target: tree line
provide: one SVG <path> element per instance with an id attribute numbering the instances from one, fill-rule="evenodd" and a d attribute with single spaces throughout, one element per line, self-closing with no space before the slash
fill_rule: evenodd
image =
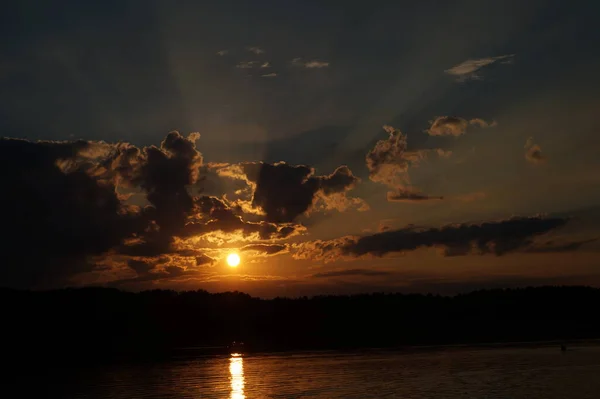
<path id="1" fill-rule="evenodd" d="M 202 290 L 194 291 L 153 290 L 136 293 L 107 288 L 88 288 L 36 291 L 0 290 L 5 354 L 20 358 L 76 359 L 90 361 L 123 356 L 137 358 L 172 354 L 174 350 L 193 347 L 222 348 L 234 341 L 244 342 L 249 351 L 321 349 L 343 349 L 373 347 L 398 348 L 415 345 L 464 344 L 472 343 L 583 339 L 600 337 L 600 323 L 594 311 L 600 306 L 600 289 L 577 286 L 548 286 L 532 288 L 482 290 L 454 296 L 374 293 L 370 294 L 262 299 L 239 292 L 211 293 Z"/>

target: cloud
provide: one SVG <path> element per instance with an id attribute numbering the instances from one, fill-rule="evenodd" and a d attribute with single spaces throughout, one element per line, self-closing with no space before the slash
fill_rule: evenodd
<path id="1" fill-rule="evenodd" d="M 244 182 L 238 199 L 201 195 L 205 178 L 200 172 L 209 169 L 195 144 L 201 135 L 193 133 L 186 137 L 173 130 L 159 145 L 139 148 L 127 143 L 83 142 L 34 142 L 6 139 L 0 140 L 0 171 L 4 189 L 14 194 L 0 197 L 0 205 L 7 211 L 3 223 L 7 238 L 0 241 L 5 266 L 0 271 L 0 284 L 26 288 L 62 285 L 79 275 L 103 267 L 114 257 L 127 282 L 151 281 L 193 276 L 202 267 L 214 264 L 210 251 L 228 242 L 252 241 L 243 249 L 269 255 L 286 251 L 286 245 L 263 241 L 283 240 L 306 233 L 305 227 L 292 221 L 311 210 L 365 208 L 366 204 L 360 199 L 345 196 L 361 181 L 344 165 L 327 175 L 316 175 L 314 169 L 303 165 L 252 163 L 214 165 L 215 177 L 240 179 Z M 136 192 L 136 202 L 143 205 L 133 205 L 122 192 Z M 27 250 L 26 239 L 35 245 L 36 251 Z M 132 281 L 128 273 L 138 275 Z M 202 248 L 205 242 L 213 249 Z"/>
<path id="2" fill-rule="evenodd" d="M 262 75 L 260 76 L 262 77 L 268 78 L 275 77 L 277 76 L 277 73 L 271 73 Z"/>
<path id="3" fill-rule="evenodd" d="M 458 224 L 444 226 L 440 228 L 418 229 L 411 227 L 398 230 L 385 232 L 360 238 L 353 244 L 345 247 L 344 251 L 349 254 L 358 256 L 368 254 L 379 256 L 389 252 L 399 252 L 413 250 L 422 247 L 440 247 L 445 250 L 446 255 L 465 255 L 474 251 L 482 254 L 491 253 L 498 255 L 525 248 L 530 245 L 534 236 L 553 230 L 566 224 L 567 220 L 559 218 L 546 218 L 537 217 L 521 217 L 498 221 L 487 222 L 479 224 Z"/>
<path id="4" fill-rule="evenodd" d="M 546 161 L 546 157 L 542 153 L 541 147 L 533 142 L 533 137 L 529 137 L 526 142 L 524 147 L 526 150 L 525 155 L 525 159 L 530 162 L 536 164 L 542 163 Z"/>
<path id="5" fill-rule="evenodd" d="M 391 202 L 422 202 L 430 200 L 441 200 L 444 198 L 441 196 L 431 196 L 423 194 L 418 192 L 413 191 L 401 190 L 403 191 L 389 192 L 387 194 L 387 200 Z"/>
<path id="6" fill-rule="evenodd" d="M 590 243 L 594 242 L 598 240 L 596 237 L 591 239 L 587 239 L 574 241 L 560 241 L 550 240 L 543 243 L 537 244 L 529 248 L 524 252 L 537 253 L 551 253 L 570 252 L 578 250 L 584 245 Z"/>
<path id="7" fill-rule="evenodd" d="M 253 251 L 261 253 L 265 255 L 270 255 L 279 254 L 287 251 L 287 245 L 283 244 L 250 244 L 241 248 L 240 251 L 244 252 L 245 251 Z"/>
<path id="8" fill-rule="evenodd" d="M 44 287 L 57 284 L 80 272 L 87 271 L 93 267 L 87 259 L 93 256 L 99 255 L 119 244 L 126 237 L 144 228 L 141 208 L 124 206 L 114 184 L 109 180 L 100 180 L 87 174 L 87 165 L 94 162 L 88 158 L 93 153 L 91 144 L 83 141 L 69 142 L 31 141 L 12 139 L 0 139 L 0 179 L 4 195 L 0 196 L 0 208 L 3 214 L 2 221 L 3 237 L 0 241 L 0 251 L 3 265 L 0 269 L 0 284 L 5 286 L 24 287 Z M 72 164 L 66 173 L 62 169 L 66 164 Z M 78 168 L 74 163 L 77 159 L 82 163 Z"/>
<path id="9" fill-rule="evenodd" d="M 450 75 L 456 76 L 459 81 L 463 81 L 469 79 L 483 79 L 477 72 L 481 70 L 481 69 L 501 60 L 505 60 L 505 62 L 512 59 L 516 54 L 509 54 L 500 56 L 477 59 L 469 59 L 451 68 L 444 71 L 446 73 Z"/>
<path id="10" fill-rule="evenodd" d="M 327 67 L 331 64 L 328 62 L 326 62 L 314 60 L 313 61 L 309 61 L 304 64 L 305 67 L 308 68 L 322 68 Z"/>
<path id="11" fill-rule="evenodd" d="M 291 222 L 299 216 L 308 212 L 319 202 L 323 202 L 326 209 L 339 209 L 340 199 L 348 191 L 354 188 L 360 179 L 353 175 L 348 166 L 340 166 L 331 175 L 318 176 L 314 175 L 314 169 L 304 165 L 290 165 L 284 162 L 272 164 L 260 162 L 247 162 L 222 168 L 218 173 L 223 176 L 245 180 L 252 189 L 252 206 L 261 210 L 265 215 L 268 222 L 280 223 Z M 356 204 L 362 205 L 362 200 L 357 200 Z"/>
<path id="12" fill-rule="evenodd" d="M 292 257 L 297 260 L 310 260 L 317 261 L 321 260 L 326 263 L 338 260 L 344 256 L 343 248 L 351 244 L 357 240 L 357 237 L 348 236 L 329 240 L 315 240 L 291 244 Z"/>
<path id="13" fill-rule="evenodd" d="M 138 233 L 138 238 L 131 244 L 125 243 L 117 248 L 120 253 L 139 256 L 153 256 L 163 253 L 173 253 L 172 244 L 173 238 L 178 235 L 189 217 L 195 213 L 194 198 L 187 188 L 200 180 L 199 170 L 203 162 L 202 156 L 196 148 L 195 144 L 200 134 L 192 133 L 187 138 L 175 131 L 169 133 L 162 142 L 160 147 L 152 146 L 137 151 L 137 160 L 123 168 L 120 163 L 111 162 L 110 159 L 119 159 L 123 156 L 118 152 L 113 153 L 104 161 L 100 163 L 88 173 L 96 174 L 95 170 L 105 168 L 108 174 L 121 175 L 122 182 L 128 179 L 127 186 L 137 187 L 145 191 L 147 200 L 151 206 L 145 207 L 142 214 L 146 227 L 143 232 Z M 117 166 L 115 170 L 106 169 L 108 165 Z"/>
<path id="14" fill-rule="evenodd" d="M 198 269 L 187 263 L 183 259 L 176 257 L 163 256 L 159 257 L 150 257 L 142 259 L 130 259 L 126 264 L 137 273 L 134 277 L 123 275 L 118 278 L 106 283 L 110 286 L 117 287 L 127 285 L 133 285 L 146 282 L 154 282 L 178 280 L 184 280 L 190 278 L 199 278 L 207 273 L 200 273 Z"/>
<path id="15" fill-rule="evenodd" d="M 469 121 L 470 126 L 471 125 L 476 126 L 483 128 L 494 127 L 498 126 L 496 121 L 488 122 L 480 118 L 474 118 Z"/>
<path id="16" fill-rule="evenodd" d="M 329 67 L 330 66 L 330 62 L 315 60 L 305 61 L 301 58 L 294 58 L 292 61 L 292 65 L 306 68 L 310 69 L 321 68 Z"/>
<path id="17" fill-rule="evenodd" d="M 260 63 L 257 61 L 242 61 L 236 65 L 236 68 L 245 69 L 249 69 L 253 68 Z"/>
<path id="18" fill-rule="evenodd" d="M 366 158 L 366 165 L 369 171 L 369 177 L 372 181 L 384 184 L 394 189 L 394 192 L 390 192 L 386 195 L 389 201 L 421 201 L 431 199 L 439 200 L 443 198 L 436 196 L 429 196 L 421 193 L 411 185 L 410 178 L 408 172 L 409 167 L 418 165 L 421 161 L 427 157 L 429 150 L 412 151 L 407 151 L 407 136 L 398 130 L 390 126 L 384 126 L 383 128 L 389 135 L 388 139 L 384 140 L 380 140 L 375 144 L 374 148 L 367 153 Z M 446 157 L 446 153 L 442 151 L 440 155 Z M 439 156 L 440 152 L 434 150 Z"/>
<path id="19" fill-rule="evenodd" d="M 205 220 L 187 223 L 180 233 L 182 237 L 188 237 L 201 236 L 216 232 L 220 232 L 228 234 L 237 233 L 241 234 L 241 238 L 266 240 L 283 239 L 304 233 L 305 229 L 303 226 L 290 223 L 282 223 L 278 224 L 265 221 L 253 222 L 243 220 L 239 210 L 232 208 L 221 199 L 205 196 L 197 199 L 197 205 L 200 212 L 205 216 Z"/>
<path id="20" fill-rule="evenodd" d="M 332 174 L 323 176 L 316 176 L 313 178 L 319 182 L 319 186 L 325 196 L 337 193 L 342 193 L 352 189 L 357 185 L 360 180 L 358 177 L 354 176 L 351 170 L 346 166 L 344 165 L 337 168 Z"/>
<path id="21" fill-rule="evenodd" d="M 171 131 L 159 145 L 139 148 L 126 143 L 83 142 L 31 142 L 26 140 L 0 139 L 0 179 L 4 191 L 13 194 L 0 196 L 0 209 L 4 209 L 3 218 L 4 239 L 0 241 L 3 266 L 0 270 L 0 284 L 5 286 L 35 288 L 54 287 L 67 283 L 80 274 L 96 270 L 111 257 L 117 257 L 133 271 L 171 278 L 181 270 L 173 268 L 155 272 L 149 264 L 150 260 L 166 256 L 188 262 L 186 273 L 196 273 L 195 267 L 215 263 L 197 244 L 201 238 L 217 244 L 237 240 L 280 240 L 305 233 L 305 226 L 284 221 L 278 222 L 263 220 L 264 215 L 248 215 L 239 203 L 213 197 L 192 195 L 202 190 L 203 157 L 195 146 L 200 134 L 193 133 L 186 137 Z M 311 169 L 309 186 L 315 185 L 319 193 L 327 191 L 326 199 L 353 187 L 357 180 L 346 169 L 342 168 L 330 176 L 314 176 Z M 133 205 L 120 190 L 138 191 L 143 206 Z M 256 182 L 261 188 L 265 183 L 260 179 Z M 263 204 L 272 203 L 263 198 Z"/>
<path id="22" fill-rule="evenodd" d="M 251 52 L 258 55 L 261 54 L 265 53 L 265 51 L 259 47 L 253 46 L 249 46 L 245 49 L 249 52 Z"/>
<path id="23" fill-rule="evenodd" d="M 360 237 L 344 237 L 327 241 L 316 241 L 297 244 L 294 248 L 293 258 L 332 261 L 344 256 L 349 257 L 359 257 L 365 255 L 382 256 L 388 253 L 412 251 L 426 247 L 433 247 L 440 248 L 445 256 L 459 256 L 475 253 L 482 254 L 493 254 L 498 256 L 517 251 L 526 251 L 534 245 L 534 238 L 565 225 L 568 220 L 561 218 L 545 218 L 538 216 L 532 217 L 517 217 L 506 220 L 486 222 L 478 224 L 456 224 L 448 225 L 438 228 L 419 228 L 411 226 L 396 230 L 390 230 Z"/>
<path id="24" fill-rule="evenodd" d="M 118 278 L 120 284 L 136 282 L 196 278 L 214 265 L 224 243 L 241 242 L 241 251 L 253 251 L 253 256 L 267 256 L 290 252 L 294 258 L 333 261 L 342 257 L 357 257 L 367 254 L 375 255 L 424 247 L 441 248 L 446 256 L 463 255 L 474 252 L 501 254 L 513 251 L 545 252 L 575 250 L 584 244 L 570 243 L 536 244 L 533 237 L 560 226 L 547 221 L 561 219 L 525 218 L 479 224 L 462 224 L 429 229 L 418 229 L 413 226 L 372 235 L 293 244 L 281 241 L 306 234 L 307 228 L 298 223 L 298 218 L 320 210 L 368 209 L 363 199 L 348 196 L 361 180 L 346 166 L 339 166 L 329 174 L 317 175 L 312 167 L 284 163 L 244 162 L 237 164 L 205 164 L 197 145 L 200 135 L 196 133 L 184 136 L 174 130 L 157 146 L 137 147 L 127 143 L 30 141 L 9 139 L 0 139 L 0 176 L 4 191 L 12 194 L 0 196 L 4 233 L 0 245 L 3 266 L 0 270 L 0 285 L 17 287 L 40 288 L 67 284 L 82 274 L 103 273 L 104 279 Z M 386 127 L 390 138 L 378 142 L 366 158 L 371 180 L 384 182 L 394 188 L 388 199 L 417 202 L 438 199 L 421 193 L 410 185 L 410 179 L 397 178 L 434 151 L 407 151 L 406 136 L 391 127 Z M 212 169 L 215 179 L 233 179 L 240 183 L 238 197 L 203 195 L 204 179 L 202 171 Z M 120 270 L 103 271 L 112 257 Z M 124 192 L 136 192 L 135 206 Z"/>
<path id="25" fill-rule="evenodd" d="M 221 50 L 216 53 L 217 55 L 222 56 L 227 55 L 229 52 L 229 50 L 225 49 L 223 50 Z"/>
<path id="26" fill-rule="evenodd" d="M 128 266 L 132 269 L 139 275 L 141 275 L 149 273 L 155 266 L 156 265 L 152 263 L 147 261 L 136 259 L 129 259 L 127 263 Z"/>
<path id="27" fill-rule="evenodd" d="M 459 136 L 465 133 L 468 126 L 468 121 L 462 118 L 449 116 L 444 116 L 440 117 L 437 117 L 431 124 L 430 128 L 426 131 L 428 134 L 436 136 L 447 135 Z"/>
<path id="28" fill-rule="evenodd" d="M 374 148 L 367 153 L 366 158 L 366 164 L 369 171 L 369 176 L 372 181 L 383 183 L 392 187 L 402 186 L 408 182 L 408 177 L 407 172 L 412 159 L 406 156 L 407 152 L 407 136 L 391 126 L 384 126 L 384 130 L 389 134 L 389 138 L 385 140 L 380 140 L 375 144 Z"/>
<path id="29" fill-rule="evenodd" d="M 240 61 L 236 66 L 236 68 L 243 69 L 261 68 L 260 69 L 270 68 L 271 66 L 270 62 L 266 61 L 267 62 L 251 61 Z M 268 73 L 270 74 L 265 74 L 260 76 L 267 77 L 272 77 L 276 76 L 276 73 Z"/>
<path id="30" fill-rule="evenodd" d="M 451 116 L 441 116 L 435 118 L 431 123 L 430 127 L 425 132 L 433 136 L 459 136 L 465 134 L 469 125 L 481 127 L 481 128 L 494 127 L 498 124 L 495 121 L 491 122 L 487 122 L 482 119 L 478 118 L 467 120 L 463 118 Z"/>
<path id="31" fill-rule="evenodd" d="M 132 180 L 147 192 L 147 199 L 155 208 L 154 216 L 162 232 L 163 231 L 182 226 L 195 205 L 193 199 L 186 187 L 196 183 L 199 177 L 199 169 L 203 163 L 202 155 L 196 150 L 195 141 L 199 138 L 198 134 L 185 138 L 177 132 L 170 132 L 163 141 L 160 148 L 152 146 L 144 148 L 143 153 L 145 161 L 141 167 L 139 175 Z"/>
<path id="32" fill-rule="evenodd" d="M 336 210 L 340 212 L 344 212 L 350 210 L 355 210 L 362 212 L 370 210 L 370 207 L 366 201 L 357 197 L 348 197 L 345 192 L 334 193 L 326 196 L 322 191 L 317 192 L 316 200 L 313 204 L 312 210 L 319 211 L 323 211 Z"/>
<path id="33" fill-rule="evenodd" d="M 370 277 L 385 276 L 389 276 L 395 273 L 388 271 L 377 270 L 363 269 L 346 269 L 344 270 L 338 270 L 313 274 L 311 277 L 314 278 L 344 277 L 353 276 Z"/>
<path id="34" fill-rule="evenodd" d="M 204 254 L 195 257 L 196 266 L 198 266 L 213 265 L 216 261 L 217 260 L 213 258 Z"/>

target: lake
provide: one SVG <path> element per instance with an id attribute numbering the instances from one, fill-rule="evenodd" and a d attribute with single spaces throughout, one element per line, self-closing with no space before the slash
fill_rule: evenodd
<path id="1" fill-rule="evenodd" d="M 151 364 L 125 364 L 49 373 L 43 388 L 47 397 L 86 398 L 222 398 L 240 399 L 261 398 L 401 398 L 406 399 L 431 398 L 597 398 L 600 391 L 600 346 L 577 346 L 562 353 L 557 346 L 543 347 L 421 349 L 408 352 L 368 351 L 353 353 L 325 352 L 268 354 L 251 356 L 226 356 L 176 360 Z"/>

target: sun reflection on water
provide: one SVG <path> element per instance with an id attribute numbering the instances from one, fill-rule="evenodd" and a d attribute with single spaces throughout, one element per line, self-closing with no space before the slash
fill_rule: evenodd
<path id="1" fill-rule="evenodd" d="M 231 390 L 230 399 L 245 399 L 244 389 L 245 381 L 244 379 L 243 362 L 242 354 L 236 353 L 231 354 L 229 370 L 230 372 L 230 380 Z"/>

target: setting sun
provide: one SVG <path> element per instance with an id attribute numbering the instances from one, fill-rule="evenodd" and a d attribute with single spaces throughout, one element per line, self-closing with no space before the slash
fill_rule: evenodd
<path id="1" fill-rule="evenodd" d="M 240 261 L 240 257 L 239 255 L 235 253 L 232 253 L 227 256 L 227 264 L 231 267 L 236 267 L 239 265 Z"/>

